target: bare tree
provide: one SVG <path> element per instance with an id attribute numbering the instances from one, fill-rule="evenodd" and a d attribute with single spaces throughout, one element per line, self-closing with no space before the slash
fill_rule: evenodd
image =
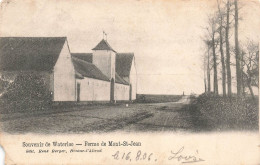
<path id="1" fill-rule="evenodd" d="M 231 97 L 232 95 L 232 84 L 231 86 L 232 82 L 231 75 L 230 58 L 230 54 L 229 37 L 230 21 L 229 17 L 230 15 L 230 2 L 231 1 L 227 0 L 226 7 L 226 18 L 225 35 L 226 51 L 226 61 L 227 77 L 227 81 L 228 93 L 228 97 Z"/>
<path id="2" fill-rule="evenodd" d="M 225 60 L 223 48 L 223 24 L 225 13 L 221 8 L 220 5 L 219 0 L 217 0 L 218 6 L 218 20 L 219 26 L 218 30 L 219 36 L 219 45 L 221 57 L 222 71 L 222 82 L 223 96 L 226 97 L 226 71 Z"/>
<path id="3" fill-rule="evenodd" d="M 211 86 L 210 71 L 210 52 L 209 54 L 210 50 L 210 41 L 207 41 L 206 45 L 207 43 L 207 73 L 208 87 L 208 92 L 212 91 L 211 90 Z"/>
<path id="4" fill-rule="evenodd" d="M 206 74 L 207 70 L 206 71 L 207 63 L 207 56 L 208 55 L 204 54 L 203 59 L 203 64 L 204 78 L 204 86 L 205 90 L 204 88 L 205 92 L 206 94 L 207 92 L 207 78 Z"/>
<path id="5" fill-rule="evenodd" d="M 203 62 L 203 67 L 202 70 L 203 68 L 203 72 L 204 86 L 204 90 L 206 94 L 207 92 L 207 53 L 206 50 L 203 54 L 202 58 Z M 203 41 L 205 42 L 204 39 Z"/>
<path id="6" fill-rule="evenodd" d="M 244 57 L 246 53 L 244 50 L 240 50 L 241 55 L 240 53 L 241 62 L 240 67 L 241 65 L 241 81 L 242 79 L 241 84 L 241 88 L 243 97 L 245 97 L 246 93 L 245 92 L 245 83 L 244 78 L 245 80 L 243 71 L 245 68 L 245 66 L 243 62 L 244 61 Z"/>
<path id="7" fill-rule="evenodd" d="M 244 79 L 244 80 L 247 85 L 251 95 L 254 100 L 255 100 L 255 97 L 253 91 L 252 86 L 259 88 L 259 44 L 249 40 L 246 46 L 246 50 L 244 53 L 242 64 L 244 66 L 245 66 L 243 71 Z M 242 58 L 241 59 L 242 61 Z"/>
<path id="8" fill-rule="evenodd" d="M 212 15 L 214 16 L 208 17 L 208 21 L 209 27 L 207 28 L 209 37 L 210 37 L 211 41 L 212 52 L 213 56 L 213 60 L 214 82 L 214 93 L 218 95 L 218 81 L 217 77 L 218 73 L 217 68 L 217 60 L 216 49 L 217 41 L 216 37 L 217 29 L 217 22 L 216 15 Z"/>
<path id="9" fill-rule="evenodd" d="M 234 0 L 235 10 L 235 50 L 236 66 L 236 70 L 237 86 L 237 95 L 240 97 L 242 93 L 242 85 L 241 80 L 242 82 L 241 75 L 240 58 L 239 46 L 238 35 L 238 9 L 239 11 L 238 7 L 238 3 L 237 0 Z"/>
<path id="10" fill-rule="evenodd" d="M 211 69 L 210 50 L 212 43 L 211 44 L 211 39 L 207 39 L 207 38 L 203 40 L 207 49 L 207 52 L 205 53 L 204 64 L 205 64 L 204 67 L 205 65 L 206 75 L 207 84 L 206 87 L 207 85 L 207 90 L 205 91 L 210 92 L 211 90 L 211 76 L 210 71 Z"/>

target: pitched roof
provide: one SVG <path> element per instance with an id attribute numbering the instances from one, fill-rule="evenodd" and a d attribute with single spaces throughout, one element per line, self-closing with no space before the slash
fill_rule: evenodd
<path id="1" fill-rule="evenodd" d="M 116 56 L 116 71 L 120 77 L 129 77 L 131 68 L 134 55 L 134 53 L 117 53 Z M 93 54 L 91 53 L 72 53 L 72 56 L 76 57 L 87 62 L 92 63 L 93 58 Z"/>
<path id="2" fill-rule="evenodd" d="M 7 71 L 29 70 L 32 71 L 48 71 L 52 70 L 58 58 L 61 51 L 66 40 L 66 37 L 4 37 L 0 39 L 0 70 Z"/>
<path id="3" fill-rule="evenodd" d="M 119 76 L 117 72 L 115 75 L 115 82 L 120 84 L 129 85 L 129 83 Z"/>
<path id="4" fill-rule="evenodd" d="M 97 45 L 96 47 L 91 50 L 110 50 L 115 52 L 116 54 L 116 51 L 110 46 L 106 40 L 102 39 Z"/>
<path id="5" fill-rule="evenodd" d="M 109 81 L 109 79 L 93 64 L 86 61 L 86 59 L 89 60 L 89 58 L 82 58 L 81 60 L 81 56 L 75 56 L 75 54 L 83 54 L 83 53 L 73 53 L 72 59 L 74 66 L 76 74 L 76 78 L 81 79 L 82 79 L 85 77 L 93 78 L 102 80 Z M 122 78 L 116 73 L 115 76 L 115 82 L 118 83 L 128 85 L 129 83 Z M 93 55 L 89 53 L 84 53 L 84 56 L 85 55 Z"/>
<path id="6" fill-rule="evenodd" d="M 25 70 L 30 71 L 51 71 L 55 65 L 61 51 L 66 40 L 66 37 L 0 37 L 0 70 L 5 71 L 21 71 Z"/>
<path id="7" fill-rule="evenodd" d="M 97 79 L 106 81 L 110 81 L 109 80 L 95 65 L 91 63 L 89 63 L 83 60 L 79 59 L 75 57 L 72 57 L 72 61 L 74 66 L 74 68 L 76 72 L 76 78 L 80 78 L 85 77 Z"/>
<path id="8" fill-rule="evenodd" d="M 125 77 L 129 77 L 131 68 L 134 55 L 134 53 L 117 53 L 116 56 L 116 72 L 120 75 L 118 76 Z"/>
<path id="9" fill-rule="evenodd" d="M 91 63 L 92 63 L 93 58 L 92 53 L 71 53 L 72 56 L 85 61 Z"/>

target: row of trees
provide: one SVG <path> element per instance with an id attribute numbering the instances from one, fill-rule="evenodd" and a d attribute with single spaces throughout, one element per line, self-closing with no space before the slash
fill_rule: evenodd
<path id="1" fill-rule="evenodd" d="M 258 42 L 248 39 L 246 43 L 242 43 L 239 39 L 239 31 L 238 31 L 240 19 L 240 9 L 238 0 L 228 0 L 224 1 L 217 0 L 217 8 L 214 13 L 208 16 L 208 20 L 207 25 L 205 29 L 205 35 L 203 40 L 207 49 L 204 58 L 204 74 L 205 92 L 209 92 L 213 91 L 217 96 L 219 93 L 218 78 L 221 77 L 222 83 L 222 92 L 224 97 L 229 96 L 227 97 L 232 97 L 232 92 L 236 92 L 238 97 L 243 97 L 246 93 L 246 88 L 248 88 L 251 95 L 254 99 L 254 94 L 252 88 L 252 86 L 259 88 L 259 83 L 258 79 L 259 75 L 258 71 L 259 69 L 259 46 Z M 211 73 L 213 69 L 213 89 L 211 86 Z M 237 87 L 236 91 L 233 91 L 232 86 L 233 83 L 235 83 Z M 232 79 L 232 72 L 235 71 L 235 80 Z M 218 75 L 219 68 L 221 68 L 221 75 Z M 234 43 L 234 46 L 233 46 L 229 43 Z M 222 67 L 218 67 L 219 64 Z"/>

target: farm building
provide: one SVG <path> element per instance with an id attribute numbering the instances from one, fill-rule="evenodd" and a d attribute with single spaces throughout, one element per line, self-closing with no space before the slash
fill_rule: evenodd
<path id="1" fill-rule="evenodd" d="M 97 46 L 92 49 L 92 53 L 71 53 L 69 47 L 68 42 L 66 37 L 2 37 L 0 40 L 0 72 L 2 76 L 12 76 L 32 74 L 39 75 L 44 78 L 44 83 L 53 101 L 106 101 L 127 101 L 136 99 L 136 76 L 135 59 L 133 53 L 118 53 L 109 45 L 107 41 L 103 39 Z"/>

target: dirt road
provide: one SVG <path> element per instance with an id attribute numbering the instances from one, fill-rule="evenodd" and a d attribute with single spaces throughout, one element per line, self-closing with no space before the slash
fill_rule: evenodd
<path id="1" fill-rule="evenodd" d="M 180 100 L 176 102 L 162 103 L 158 103 L 148 104 L 146 105 L 153 115 L 153 116 L 137 122 L 127 126 L 123 129 L 126 131 L 196 131 L 195 124 L 194 119 L 201 116 L 198 113 L 197 116 L 192 116 L 194 115 L 193 111 L 189 109 L 185 109 L 184 106 L 189 104 L 190 102 L 190 98 L 189 96 L 185 96 L 180 99 Z"/>
<path id="2" fill-rule="evenodd" d="M 123 105 L 114 105 L 90 106 L 80 106 L 72 107 L 60 110 L 56 109 L 50 110 L 46 112 L 39 112 L 24 114 L 1 115 L 0 123 L 3 130 L 10 133 L 27 133 L 31 132 L 36 133 L 46 133 L 50 134 L 57 133 L 75 133 L 98 132 L 124 131 L 128 132 L 145 131 L 196 131 L 196 127 L 203 124 L 200 119 L 200 114 L 196 114 L 191 110 L 183 108 L 184 106 L 189 104 L 190 100 L 189 96 L 184 96 L 177 102 L 142 104 L 129 104 L 129 106 Z"/>

